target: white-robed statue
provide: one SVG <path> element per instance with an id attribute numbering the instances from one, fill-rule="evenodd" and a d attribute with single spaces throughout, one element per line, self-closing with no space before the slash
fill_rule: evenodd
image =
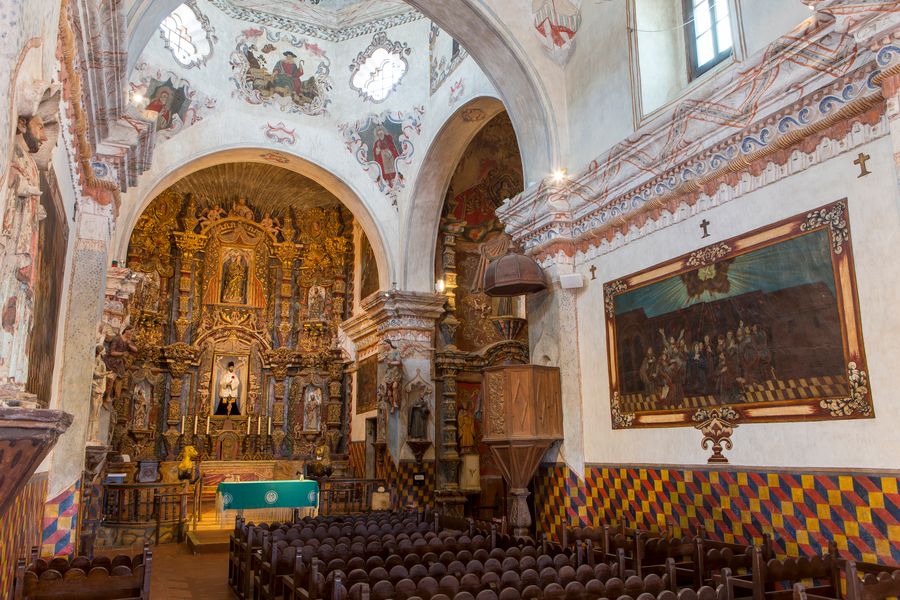
<path id="1" fill-rule="evenodd" d="M 240 409 L 238 402 L 240 391 L 240 379 L 236 371 L 234 362 L 227 363 L 227 369 L 222 375 L 219 382 L 219 404 L 216 410 L 216 415 L 223 415 L 240 414 Z"/>

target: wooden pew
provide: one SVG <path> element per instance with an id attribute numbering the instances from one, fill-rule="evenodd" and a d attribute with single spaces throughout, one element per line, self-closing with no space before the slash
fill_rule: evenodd
<path id="1" fill-rule="evenodd" d="M 752 575 L 748 577 L 735 576 L 729 569 L 723 569 L 722 574 L 730 598 L 751 596 L 753 600 L 781 600 L 793 598 L 793 585 L 806 579 L 811 579 L 826 582 L 806 589 L 813 594 L 837 598 L 840 593 L 840 576 L 836 545 L 832 542 L 829 546 L 829 552 L 822 556 L 794 558 L 772 559 L 764 561 L 761 547 L 754 547 L 752 554 Z"/>
<path id="2" fill-rule="evenodd" d="M 149 546 L 145 544 L 144 551 L 139 560 L 129 567 L 124 564 L 115 565 L 110 569 L 100 566 L 93 567 L 87 572 L 78 566 L 73 567 L 67 559 L 47 563 L 47 568 L 39 573 L 26 567 L 25 560 L 21 558 L 17 563 L 12 595 L 12 600 L 149 600 L 152 556 Z M 52 565 L 61 567 L 63 562 L 69 567 L 63 572 L 48 567 Z M 35 560 L 31 568 L 39 562 Z"/>

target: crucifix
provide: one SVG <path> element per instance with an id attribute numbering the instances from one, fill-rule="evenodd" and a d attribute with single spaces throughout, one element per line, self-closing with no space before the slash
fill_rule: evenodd
<path id="1" fill-rule="evenodd" d="M 591 274 L 591 280 L 595 280 L 596 278 L 596 273 L 597 269 L 596 265 L 592 265 L 589 270 Z"/>
<path id="2" fill-rule="evenodd" d="M 709 220 L 703 219 L 699 226 L 702 230 L 704 234 L 700 238 L 705 238 L 710 236 L 709 232 L 708 231 L 708 227 L 710 224 Z"/>
<path id="3" fill-rule="evenodd" d="M 860 178 L 867 175 L 871 173 L 866 167 L 866 162 L 871 158 L 870 155 L 860 152 L 858 155 L 857 159 L 853 161 L 853 165 L 858 165 L 860 168 L 860 172 L 857 178 Z"/>

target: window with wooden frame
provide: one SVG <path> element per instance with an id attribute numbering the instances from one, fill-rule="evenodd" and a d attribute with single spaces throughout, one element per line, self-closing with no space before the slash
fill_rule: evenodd
<path id="1" fill-rule="evenodd" d="M 733 54 L 733 41 L 729 0 L 683 0 L 683 13 L 685 18 L 686 32 L 685 40 L 687 45 L 691 79 L 695 79 Z"/>

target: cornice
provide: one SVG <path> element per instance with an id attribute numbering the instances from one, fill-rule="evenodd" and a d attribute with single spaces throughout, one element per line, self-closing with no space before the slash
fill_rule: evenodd
<path id="1" fill-rule="evenodd" d="M 546 262 L 605 245 L 620 245 L 659 228 L 647 226 L 648 219 L 672 218 L 682 206 L 695 206 L 700 195 L 716 195 L 716 188 L 724 181 L 759 165 L 815 136 L 823 137 L 842 123 L 864 120 L 871 126 L 872 110 L 883 110 L 884 92 L 879 85 L 888 77 L 900 70 L 900 47 L 896 46 L 898 8 L 895 4 L 850 2 L 846 0 L 829 2 L 819 11 L 819 18 L 784 36 L 743 64 L 722 72 L 711 85 L 675 105 L 669 115 L 637 131 L 559 185 L 547 179 L 507 202 L 497 211 L 509 234 L 539 260 Z M 884 135 L 885 127 L 869 126 L 868 137 Z M 798 99 L 797 89 L 806 92 Z"/>
<path id="2" fill-rule="evenodd" d="M 362 306 L 365 312 L 347 319 L 341 324 L 341 328 L 355 345 L 359 346 L 362 341 L 376 334 L 385 335 L 394 330 L 412 330 L 433 333 L 436 320 L 443 316 L 446 297 L 442 294 L 391 290 L 371 295 L 365 299 Z"/>
<path id="3" fill-rule="evenodd" d="M 151 122 L 125 117 L 126 95 L 124 91 L 125 74 L 124 49 L 124 19 L 120 0 L 106 0 L 96 4 L 91 0 L 62 0 L 59 29 L 60 41 L 59 48 L 65 105 L 72 130 L 70 151 L 77 166 L 77 178 L 84 194 L 90 196 L 100 205 L 120 202 L 120 193 L 136 182 L 137 176 L 149 167 L 156 133 Z"/>

